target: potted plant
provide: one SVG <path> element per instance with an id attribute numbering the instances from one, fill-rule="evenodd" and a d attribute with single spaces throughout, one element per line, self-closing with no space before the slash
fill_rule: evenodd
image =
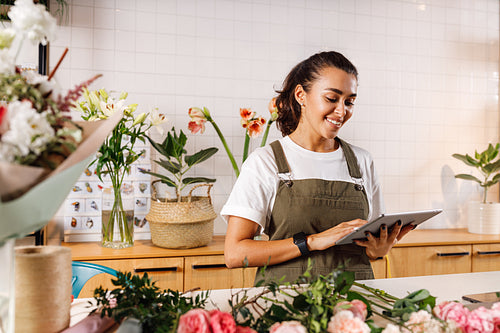
<path id="1" fill-rule="evenodd" d="M 470 233 L 489 234 L 500 234 L 500 203 L 487 202 L 487 193 L 488 189 L 500 181 L 500 160 L 499 156 L 500 142 L 494 146 L 490 143 L 487 149 L 480 153 L 476 151 L 474 157 L 468 155 L 454 154 L 452 156 L 477 169 L 482 176 L 482 180 L 470 174 L 456 174 L 455 178 L 473 181 L 477 183 L 484 189 L 482 202 L 470 202 L 468 208 L 468 229 Z"/>
<path id="2" fill-rule="evenodd" d="M 155 150 L 165 158 L 153 161 L 174 177 L 141 169 L 141 172 L 149 174 L 159 179 L 152 182 L 153 192 L 150 211 L 145 217 L 150 225 L 152 242 L 157 246 L 171 248 L 192 248 L 206 245 L 211 241 L 213 233 L 213 224 L 216 214 L 211 203 L 210 190 L 215 179 L 203 177 L 185 177 L 186 173 L 194 166 L 208 159 L 219 150 L 215 147 L 203 149 L 192 155 L 188 155 L 185 146 L 187 142 L 187 137 L 182 131 L 178 134 L 173 127 L 168 133 L 163 142 L 156 142 L 148 136 L 148 139 Z M 158 198 L 155 184 L 160 182 L 175 189 L 175 198 L 167 199 Z M 201 186 L 208 186 L 207 196 L 193 196 L 193 190 Z M 199 183 L 190 190 L 188 196 L 182 196 L 182 192 L 187 186 Z"/>

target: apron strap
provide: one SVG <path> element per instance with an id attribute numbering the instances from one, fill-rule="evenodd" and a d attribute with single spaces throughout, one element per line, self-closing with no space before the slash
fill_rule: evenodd
<path id="1" fill-rule="evenodd" d="M 290 172 L 287 160 L 284 153 L 281 145 L 279 141 L 277 140 L 273 141 L 270 145 L 272 148 L 278 168 L 278 173 L 288 173 Z"/>
<path id="2" fill-rule="evenodd" d="M 351 177 L 360 179 L 362 176 L 359 167 L 357 159 L 352 149 L 349 144 L 340 138 L 336 137 L 335 139 L 341 146 L 345 156 L 348 167 L 349 173 Z M 289 173 L 290 171 L 287 160 L 283 151 L 283 149 L 279 141 L 277 140 L 269 144 L 272 148 L 278 168 L 278 173 Z"/>
<path id="3" fill-rule="evenodd" d="M 352 149 L 348 143 L 341 139 L 337 137 L 336 136 L 335 140 L 340 143 L 346 159 L 350 176 L 354 178 L 358 178 L 358 179 L 362 178 L 361 171 L 360 171 L 357 159 Z"/>

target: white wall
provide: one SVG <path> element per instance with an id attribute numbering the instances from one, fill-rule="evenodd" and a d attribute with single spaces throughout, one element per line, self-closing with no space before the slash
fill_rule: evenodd
<path id="1" fill-rule="evenodd" d="M 465 203 L 472 197 L 479 197 L 476 186 L 453 178 L 455 173 L 472 171 L 450 156 L 454 153 L 471 153 L 499 140 L 498 82 L 499 78 L 499 0 L 247 0 L 243 1 L 217 0 L 70 0 L 69 16 L 58 31 L 58 39 L 51 44 L 50 63 L 53 67 L 67 45 L 71 50 L 55 77 L 68 88 L 100 72 L 105 76 L 91 87 L 130 92 L 128 101 L 138 103 L 144 110 L 157 105 L 176 128 L 187 131 L 187 109 L 192 106 L 205 106 L 209 108 L 240 161 L 244 133 L 239 124 L 239 107 L 250 107 L 267 118 L 267 103 L 293 65 L 314 53 L 323 50 L 338 50 L 352 60 L 360 72 L 360 82 L 354 116 L 341 132 L 341 137 L 372 152 L 376 162 L 389 212 L 442 207 L 446 211 L 425 228 L 465 227 Z M 222 207 L 235 179 L 229 162 L 213 129 L 208 127 L 204 135 L 189 135 L 189 151 L 215 145 L 221 149 L 217 156 L 195 170 L 199 176 L 215 176 L 214 201 L 217 212 Z M 218 217 L 215 229 L 216 234 L 225 233 L 225 223 Z M 489 198 L 497 199 L 499 191 L 496 187 Z M 280 135 L 274 128 L 270 140 Z"/>

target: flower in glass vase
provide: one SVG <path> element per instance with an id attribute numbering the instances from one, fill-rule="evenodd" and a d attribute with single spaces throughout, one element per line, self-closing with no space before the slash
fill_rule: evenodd
<path id="1" fill-rule="evenodd" d="M 117 113 L 122 115 L 118 123 L 111 133 L 105 140 L 92 163 L 96 165 L 95 172 L 102 182 L 104 176 L 108 177 L 112 187 L 103 189 L 102 218 L 102 243 L 104 247 L 123 248 L 133 246 L 133 200 L 123 199 L 121 191 L 125 175 L 130 172 L 132 164 L 141 156 L 142 152 L 136 152 L 133 148 L 137 141 L 145 142 L 146 134 L 149 129 L 166 121 L 165 117 L 159 116 L 156 108 L 147 113 L 134 114 L 137 108 L 137 104 L 126 104 L 127 93 L 121 93 L 119 97 L 113 97 L 104 89 L 93 91 L 85 89 L 83 94 L 84 98 L 81 102 L 75 104 L 75 109 L 81 112 L 83 120 L 94 122 L 107 119 Z"/>
<path id="2" fill-rule="evenodd" d="M 271 125 L 275 122 L 278 116 L 278 113 L 276 105 L 276 98 L 273 98 L 269 103 L 268 108 L 270 113 L 270 117 L 267 121 L 261 116 L 257 116 L 257 114 L 249 108 L 240 108 L 241 124 L 245 131 L 245 139 L 243 151 L 242 164 L 248 156 L 250 140 L 252 138 L 257 138 L 260 134 L 264 133 L 260 146 L 264 146 L 266 143 Z M 220 129 L 212 117 L 209 110 L 205 107 L 201 108 L 193 107 L 189 109 L 188 113 L 191 119 L 188 125 L 188 129 L 194 134 L 199 132 L 203 134 L 205 130 L 205 124 L 207 121 L 212 124 L 224 147 L 229 158 L 234 171 L 238 178 L 240 171 L 233 154 L 229 148 L 224 136 Z"/>

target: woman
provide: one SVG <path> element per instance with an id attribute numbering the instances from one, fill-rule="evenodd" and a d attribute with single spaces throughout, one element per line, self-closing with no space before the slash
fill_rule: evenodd
<path id="1" fill-rule="evenodd" d="M 312 275 L 325 275 L 340 266 L 355 273 L 356 279 L 369 279 L 373 277 L 370 261 L 384 256 L 398 240 L 411 230 L 413 226 L 402 228 L 397 224 L 390 233 L 384 225 L 378 238 L 368 233 L 366 241 L 359 240 L 353 245 L 335 245 L 336 241 L 360 227 L 383 212 L 383 199 L 371 156 L 365 150 L 348 144 L 337 137 L 342 126 L 351 118 L 357 93 L 358 73 L 353 64 L 341 54 L 331 51 L 316 54 L 295 66 L 285 79 L 283 88 L 276 100 L 278 111 L 277 125 L 284 137 L 268 146 L 256 150 L 246 161 L 221 214 L 228 222 L 225 245 L 225 262 L 228 267 L 257 266 L 267 265 L 266 277 L 280 278 L 285 276 L 285 281 L 293 281 L 306 270 L 309 257 L 313 260 Z M 269 236 L 269 241 L 253 240 L 260 231 Z"/>

